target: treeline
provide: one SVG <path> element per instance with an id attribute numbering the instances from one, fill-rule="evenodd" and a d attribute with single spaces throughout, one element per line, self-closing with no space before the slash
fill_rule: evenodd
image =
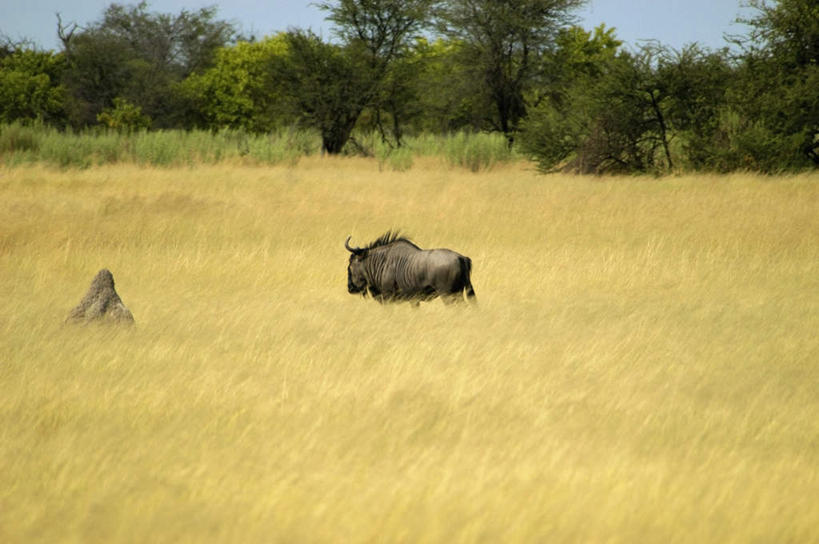
<path id="1" fill-rule="evenodd" d="M 733 48 L 710 50 L 693 44 L 678 51 L 655 42 L 632 49 L 625 48 L 611 28 L 582 29 L 571 16 L 584 0 L 329 0 L 318 4 L 335 27 L 331 40 L 299 28 L 259 39 L 240 35 L 234 25 L 217 19 L 215 7 L 172 14 L 150 12 L 148 4 L 110 5 L 99 20 L 84 26 L 56 20 L 62 51 L 45 51 L 6 39 L 0 47 L 0 124 L 36 124 L 71 131 L 228 130 L 253 136 L 303 128 L 315 130 L 326 153 L 373 153 L 372 139 L 365 141 L 354 134 L 376 134 L 379 149 L 400 152 L 410 138 L 429 133 L 498 132 L 510 146 L 532 158 L 545 171 L 560 169 L 582 172 L 661 172 L 692 170 L 728 171 L 740 169 L 774 172 L 816 168 L 819 162 L 819 7 L 814 0 L 751 1 L 746 35 L 733 38 Z"/>

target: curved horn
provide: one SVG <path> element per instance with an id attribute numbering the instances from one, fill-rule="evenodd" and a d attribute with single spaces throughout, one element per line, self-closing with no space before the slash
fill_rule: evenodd
<path id="1" fill-rule="evenodd" d="M 354 254 L 360 254 L 363 250 L 360 248 L 356 247 L 354 248 L 349 245 L 349 240 L 352 238 L 349 235 L 345 241 L 345 248 L 349 251 Z"/>

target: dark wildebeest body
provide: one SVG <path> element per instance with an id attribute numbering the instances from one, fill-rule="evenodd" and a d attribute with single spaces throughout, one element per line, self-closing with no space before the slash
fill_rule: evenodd
<path id="1" fill-rule="evenodd" d="M 475 295 L 471 282 L 471 259 L 448 249 L 423 250 L 410 241 L 390 232 L 388 232 L 365 248 L 349 247 L 349 236 L 344 245 L 351 253 L 348 269 L 348 292 L 353 293 L 370 294 L 379 301 L 420 300 L 442 297 L 445 302 L 462 300 L 464 291 L 468 300 L 474 300 Z"/>

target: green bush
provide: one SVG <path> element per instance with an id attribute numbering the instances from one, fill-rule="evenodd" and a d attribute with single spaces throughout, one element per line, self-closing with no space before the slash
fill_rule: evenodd
<path id="1" fill-rule="evenodd" d="M 113 103 L 115 107 L 103 109 L 103 112 L 97 115 L 97 121 L 107 128 L 119 131 L 131 132 L 150 128 L 151 122 L 150 118 L 142 113 L 142 109 L 123 98 L 114 98 Z"/>

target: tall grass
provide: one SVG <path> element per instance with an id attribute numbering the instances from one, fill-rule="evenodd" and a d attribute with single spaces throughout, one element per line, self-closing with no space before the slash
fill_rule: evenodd
<path id="1" fill-rule="evenodd" d="M 40 162 L 51 166 L 85 168 L 96 165 L 127 163 L 162 167 L 230 162 L 244 162 L 252 164 L 275 164 L 281 162 L 291 162 L 318 152 L 321 143 L 317 135 L 309 131 L 282 130 L 268 135 L 249 134 L 241 131 L 227 130 L 214 133 L 203 131 L 140 131 L 129 133 L 103 130 L 71 131 L 63 132 L 44 126 L 28 127 L 14 124 L 0 127 L 0 159 L 7 165 L 30 164 Z"/>
<path id="2" fill-rule="evenodd" d="M 511 162 L 520 158 L 509 145 L 506 139 L 503 135 L 495 133 L 491 134 L 460 132 L 442 137 L 434 135 L 424 135 L 411 139 L 408 145 L 422 156 L 437 156 L 442 155 L 450 165 L 463 167 L 475 172 L 491 169 L 495 166 Z"/>
<path id="3" fill-rule="evenodd" d="M 819 355 L 819 178 L 742 176 L 645 179 L 539 176 L 517 164 L 477 174 L 417 156 L 411 172 L 390 171 L 371 159 L 310 157 L 269 166 L 229 164 L 153 168 L 123 163 L 77 170 L 34 165 L 3 169 L 0 184 L 0 539 L 4 542 L 813 542 L 819 532 L 819 397 L 816 390 Z M 420 246 L 453 248 L 471 257 L 478 307 L 385 305 L 346 293 L 346 235 L 360 246 L 393 227 L 403 228 Z M 113 271 L 118 292 L 137 320 L 134 328 L 72 327 L 61 323 L 102 266 Z"/>
<path id="4" fill-rule="evenodd" d="M 233 130 L 215 132 L 199 131 L 139 131 L 130 133 L 102 130 L 73 131 L 62 132 L 46 126 L 31 127 L 13 124 L 0 126 L 0 163 L 10 165 L 42 163 L 63 168 L 83 168 L 121 162 L 163 167 L 228 162 L 261 165 L 295 162 L 320 152 L 321 140 L 318 134 L 309 130 L 284 129 L 270 134 L 262 135 Z M 423 135 L 405 138 L 402 148 L 385 143 L 376 133 L 356 134 L 358 147 L 349 145 L 346 154 L 366 153 L 375 157 L 382 169 L 404 171 L 411 168 L 416 157 L 438 157 L 449 166 L 466 168 L 474 172 L 489 169 L 518 159 L 502 136 L 493 134 L 474 134 L 461 132 L 448 135 Z"/>

